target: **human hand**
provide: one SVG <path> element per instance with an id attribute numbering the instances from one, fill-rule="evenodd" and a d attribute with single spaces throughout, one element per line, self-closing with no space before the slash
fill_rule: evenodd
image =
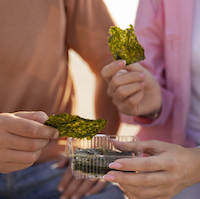
<path id="1" fill-rule="evenodd" d="M 104 179 L 111 182 L 115 182 L 119 183 L 127 196 L 131 199 L 156 198 L 168 199 L 178 194 L 182 190 L 187 187 L 200 182 L 200 174 L 199 170 L 200 166 L 200 148 L 188 148 L 188 149 L 178 145 L 163 142 L 159 141 L 145 141 L 140 143 L 140 147 L 142 151 L 152 156 L 146 157 L 139 157 L 124 159 L 119 159 L 114 162 L 110 164 L 110 168 L 125 171 L 131 171 L 129 172 L 111 171 L 107 173 L 104 177 Z M 128 143 L 124 143 L 127 148 Z M 129 145 L 130 149 L 133 146 Z M 132 171 L 139 171 L 137 172 L 130 172 Z"/>
<path id="2" fill-rule="evenodd" d="M 99 192 L 106 186 L 107 182 L 102 180 L 98 180 L 82 179 L 76 179 L 72 174 L 70 165 L 68 164 L 65 172 L 58 186 L 58 191 L 62 193 L 61 197 L 59 198 L 66 199 L 79 199 L 84 196 L 87 196 L 95 194 Z M 61 158 L 61 155 L 58 162 L 59 166 L 59 167 L 63 167 L 65 165 L 69 162 L 69 158 L 66 156 Z"/>
<path id="3" fill-rule="evenodd" d="M 113 62 L 102 69 L 102 74 L 103 78 L 107 81 L 108 85 L 107 93 L 113 99 L 113 103 L 116 105 L 120 112 L 130 115 L 140 116 L 151 115 L 160 111 L 162 102 L 161 89 L 159 85 L 151 73 L 141 65 L 138 63 L 132 64 L 125 67 L 126 62 L 122 60 L 118 60 Z M 125 72 L 119 73 L 122 69 L 125 69 Z"/>
<path id="4" fill-rule="evenodd" d="M 42 124 L 49 118 L 44 112 L 17 112 L 15 113 L 1 113 L 0 116 L 0 173 L 7 173 L 15 171 L 24 169 L 31 166 L 38 158 L 44 146 L 46 146 L 50 139 L 57 138 L 59 134 L 57 130 L 51 127 Z"/>

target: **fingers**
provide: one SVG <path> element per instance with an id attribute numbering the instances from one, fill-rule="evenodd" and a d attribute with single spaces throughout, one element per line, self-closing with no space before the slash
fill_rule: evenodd
<path id="1" fill-rule="evenodd" d="M 102 180 L 98 180 L 100 181 L 97 181 L 97 183 L 93 184 L 91 188 L 88 190 L 90 191 L 86 191 L 88 192 L 84 195 L 89 196 L 95 194 L 99 192 L 106 186 L 107 182 Z"/>
<path id="2" fill-rule="evenodd" d="M 116 139 L 112 139 L 111 141 L 115 148 L 121 151 L 126 151 L 131 152 L 129 151 L 137 153 L 139 149 L 138 147 L 138 143 L 137 140 L 135 140 L 128 142 L 117 141 Z"/>
<path id="3" fill-rule="evenodd" d="M 167 173 L 163 171 L 153 172 L 146 172 L 142 173 L 130 172 L 114 171 L 110 171 L 104 176 L 104 180 L 111 182 L 113 182 L 126 185 L 141 187 L 150 187 L 163 185 L 163 186 L 167 184 L 170 177 Z"/>
<path id="4" fill-rule="evenodd" d="M 158 155 L 165 152 L 170 149 L 173 148 L 174 145 L 170 143 L 154 140 L 150 140 L 148 141 L 140 141 L 139 144 L 140 148 L 143 152 L 144 153 L 148 154 L 149 155 Z"/>
<path id="5" fill-rule="evenodd" d="M 126 63 L 124 60 L 119 60 L 114 62 L 113 62 L 110 64 L 106 66 L 102 69 L 101 73 L 104 79 L 108 82 L 109 82 L 113 75 L 114 75 L 119 71 L 125 67 Z"/>
<path id="6" fill-rule="evenodd" d="M 28 151 L 33 152 L 41 149 L 47 145 L 49 141 L 49 139 L 44 139 L 34 138 L 36 139 L 28 138 L 24 137 L 10 133 L 1 133 L 0 143 L 2 149 L 2 147 L 15 150 Z"/>
<path id="7" fill-rule="evenodd" d="M 0 115 L 0 124 L 1 128 L 3 128 L 7 131 L 11 133 L 26 137 L 31 138 L 39 138 L 48 139 L 57 138 L 59 134 L 57 130 L 56 129 L 42 124 L 38 122 L 20 117 L 17 116 L 12 114 L 5 113 Z"/>
<path id="8" fill-rule="evenodd" d="M 157 171 L 166 170 L 171 167 L 170 166 L 172 161 L 171 162 L 170 157 L 168 158 L 164 156 L 152 156 L 148 157 L 140 157 L 126 158 L 118 159 L 114 162 L 109 165 L 110 168 L 113 169 L 124 171 L 142 171 L 140 172 L 147 171 Z"/>
<path id="9" fill-rule="evenodd" d="M 58 185 L 58 189 L 61 193 L 62 192 L 66 189 L 64 188 L 68 186 L 66 185 L 70 184 L 70 181 L 74 178 L 72 174 L 70 165 L 68 165 L 64 174 L 61 180 Z"/>
<path id="10" fill-rule="evenodd" d="M 41 150 L 36 151 L 34 152 L 20 151 L 9 149 L 4 149 L 4 150 L 2 149 L 0 153 L 1 157 L 1 164 L 5 163 L 9 163 L 26 164 L 33 164 L 38 158 L 41 153 Z"/>
<path id="11" fill-rule="evenodd" d="M 104 181 L 92 180 L 88 179 L 84 180 L 80 179 L 75 179 L 71 172 L 71 168 L 72 167 L 68 166 L 65 173 L 58 186 L 58 189 L 61 193 L 62 192 L 61 198 L 70 199 L 68 198 L 73 198 L 73 197 L 78 199 L 82 197 L 83 196 L 88 196 L 97 193 L 103 189 L 106 185 L 108 183 Z"/>
<path id="12" fill-rule="evenodd" d="M 126 89 L 126 92 L 129 91 L 130 88 L 134 87 L 134 92 L 138 91 L 143 89 L 144 85 L 145 85 L 144 82 L 142 82 L 144 78 L 144 74 L 143 73 L 133 72 L 128 72 L 130 73 L 125 73 L 118 75 L 113 76 L 111 80 L 110 78 L 109 86 L 107 92 L 109 96 L 112 96 L 114 92 L 115 93 L 119 93 L 120 96 L 121 92 L 122 92 L 123 95 L 124 90 L 125 86 L 129 87 Z M 124 93 L 125 94 L 126 94 L 126 97 L 130 95 L 132 92 L 130 93 Z M 124 87 L 122 87 L 123 85 Z"/>
<path id="13" fill-rule="evenodd" d="M 60 154 L 58 157 L 57 163 L 58 161 L 58 167 L 61 168 L 65 167 L 68 163 L 69 165 L 69 156 L 67 156 L 64 154 Z"/>
<path id="14" fill-rule="evenodd" d="M 113 104 L 118 107 L 119 111 L 124 112 L 127 114 L 132 114 L 136 113 L 135 108 L 140 101 L 141 101 L 144 96 L 144 88 L 145 84 L 136 82 L 138 83 L 134 83 L 126 85 L 121 86 L 118 88 L 117 88 L 116 92 L 112 94 L 113 100 Z"/>
<path id="15" fill-rule="evenodd" d="M 16 116 L 32 120 L 42 123 L 44 123 L 48 118 L 47 114 L 45 112 L 41 111 L 33 111 L 29 112 L 25 111 L 21 111 L 19 112 L 15 112 L 14 115 L 16 115 Z"/>
<path id="16" fill-rule="evenodd" d="M 92 195 L 92 194 L 96 193 L 102 189 L 98 190 L 99 189 L 95 190 L 94 188 L 96 184 L 97 186 L 98 182 L 97 180 L 92 180 L 86 179 L 85 181 L 84 179 L 82 183 L 73 195 L 77 197 L 77 198 L 81 198 L 83 195 L 88 196 Z"/>

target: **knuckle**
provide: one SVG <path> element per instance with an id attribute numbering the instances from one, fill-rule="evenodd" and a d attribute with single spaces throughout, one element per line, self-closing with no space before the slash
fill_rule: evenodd
<path id="1" fill-rule="evenodd" d="M 169 179 L 170 186 L 171 185 L 172 185 L 176 184 L 179 179 L 179 176 L 175 174 Z"/>
<path id="2" fill-rule="evenodd" d="M 119 182 L 125 184 L 129 184 L 128 180 L 126 175 L 121 174 L 121 175 L 118 176 L 118 180 L 121 181 Z"/>
<path id="3" fill-rule="evenodd" d="M 26 130 L 27 128 L 27 133 L 28 133 L 30 137 L 37 137 L 38 127 L 34 125 L 27 125 Z"/>
<path id="4" fill-rule="evenodd" d="M 145 168 L 149 170 L 151 170 L 154 166 L 154 164 L 152 160 L 151 159 L 147 159 L 145 163 Z"/>
<path id="5" fill-rule="evenodd" d="M 133 97 L 129 97 L 129 99 L 128 97 L 126 101 L 128 106 L 131 107 L 135 107 L 137 103 L 136 102 Z"/>
<path id="6" fill-rule="evenodd" d="M 49 118 L 48 117 L 46 113 L 42 111 L 37 111 L 35 112 L 36 116 L 35 114 L 35 120 L 38 121 L 44 122 L 45 121 Z"/>
<path id="7" fill-rule="evenodd" d="M 1 126 L 5 124 L 6 117 L 8 116 L 8 113 L 1 113 L 0 116 L 0 124 Z"/>
<path id="8" fill-rule="evenodd" d="M 151 140 L 149 141 L 152 146 L 157 146 L 158 141 L 153 139 L 154 140 Z"/>
<path id="9" fill-rule="evenodd" d="M 102 74 L 103 78 L 107 78 L 107 73 L 105 67 L 101 70 L 101 76 Z"/>
<path id="10" fill-rule="evenodd" d="M 118 76 L 114 76 L 111 81 L 112 85 L 116 86 L 116 87 L 120 86 L 120 84 Z"/>
<path id="11" fill-rule="evenodd" d="M 29 155 L 27 159 L 26 163 L 31 164 L 35 162 L 38 158 L 40 153 L 36 152 L 33 152 L 29 153 Z"/>
<path id="12" fill-rule="evenodd" d="M 143 177 L 142 182 L 143 186 L 147 187 L 151 186 L 152 182 L 153 182 L 151 176 L 152 175 L 145 175 L 145 177 Z"/>
<path id="13" fill-rule="evenodd" d="M 111 93 L 110 88 L 108 88 L 107 91 L 107 95 L 111 97 L 112 97 L 112 91 Z"/>
<path id="14" fill-rule="evenodd" d="M 32 152 L 39 150 L 41 147 L 41 142 L 38 140 L 33 140 L 35 139 L 31 140 L 31 142 L 29 142 L 28 149 L 29 147 L 29 151 L 34 151 Z"/>
<path id="15" fill-rule="evenodd" d="M 141 190 L 139 190 L 137 195 L 139 195 L 137 196 L 141 199 L 149 198 L 147 193 L 145 191 Z"/>
<path id="16" fill-rule="evenodd" d="M 175 169 L 178 165 L 179 164 L 177 160 L 171 157 L 169 157 L 168 160 L 168 166 L 170 170 L 171 170 Z"/>
<path id="17" fill-rule="evenodd" d="M 122 88 L 124 87 L 119 87 L 116 89 L 116 93 L 117 95 L 122 97 L 122 98 L 126 97 L 126 93 L 124 89 Z"/>

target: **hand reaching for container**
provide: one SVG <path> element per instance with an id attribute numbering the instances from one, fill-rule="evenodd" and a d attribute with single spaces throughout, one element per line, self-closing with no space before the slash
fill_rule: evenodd
<path id="1" fill-rule="evenodd" d="M 110 168 L 118 170 L 122 170 L 120 171 L 112 171 L 108 172 L 103 178 L 108 181 L 119 183 L 122 188 L 126 194 L 130 199 L 157 198 L 168 199 L 173 197 L 185 188 L 200 182 L 200 174 L 199 170 L 200 164 L 200 148 L 185 148 L 181 146 L 174 144 L 167 143 L 159 141 L 144 141 L 140 143 L 140 147 L 143 152 L 149 155 L 148 157 L 139 157 L 123 159 L 119 159 L 114 162 L 110 164 Z M 124 144 L 117 143 L 118 148 L 123 147 L 129 148 L 130 143 L 122 143 Z M 129 171 L 131 172 L 122 172 L 121 171 Z M 132 172 L 137 171 L 139 172 Z"/>
<path id="2" fill-rule="evenodd" d="M 113 62 L 102 69 L 102 74 L 103 78 L 107 81 L 108 85 L 107 93 L 113 100 L 113 102 L 120 112 L 124 113 L 124 114 L 140 116 L 147 115 L 158 112 L 161 109 L 162 99 L 160 86 L 154 78 L 152 74 L 138 63 L 132 64 L 125 66 L 126 62 L 122 60 L 118 60 Z M 124 71 L 123 73 L 119 71 Z"/>
<path id="3" fill-rule="evenodd" d="M 0 116 L 0 173 L 7 173 L 15 171 L 24 169 L 31 166 L 37 160 L 40 155 L 42 149 L 46 146 L 50 139 L 57 138 L 59 134 L 57 130 L 51 127 L 42 124 L 49 118 L 44 112 L 17 112 L 15 113 L 1 113 Z"/>

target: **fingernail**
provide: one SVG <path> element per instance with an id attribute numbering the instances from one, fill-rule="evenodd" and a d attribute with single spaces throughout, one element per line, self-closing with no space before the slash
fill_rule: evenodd
<path id="1" fill-rule="evenodd" d="M 126 61 L 125 60 L 121 60 L 117 63 L 117 67 L 119 67 L 120 68 L 125 66 L 126 65 Z"/>
<path id="2" fill-rule="evenodd" d="M 114 182 L 116 179 L 113 175 L 107 174 L 103 176 L 103 179 L 110 182 Z"/>
<path id="3" fill-rule="evenodd" d="M 87 197 L 91 195 L 90 193 L 86 193 L 85 196 Z"/>
<path id="4" fill-rule="evenodd" d="M 145 74 L 144 76 L 144 73 L 139 73 L 139 77 L 142 78 L 144 78 Z"/>
<path id="5" fill-rule="evenodd" d="M 120 163 L 116 163 L 114 162 L 109 164 L 109 168 L 114 169 L 118 169 L 122 168 L 122 165 Z"/>
<path id="6" fill-rule="evenodd" d="M 126 190 L 120 186 L 118 187 L 124 192 L 126 192 Z"/>
<path id="7" fill-rule="evenodd" d="M 141 82 L 141 84 L 143 87 L 147 85 L 146 84 L 145 82 Z"/>
<path id="8" fill-rule="evenodd" d="M 64 188 L 62 187 L 58 187 L 57 189 L 61 194 L 63 192 Z"/>
<path id="9" fill-rule="evenodd" d="M 59 132 L 57 130 L 53 137 L 54 139 L 57 138 L 58 138 L 59 134 Z"/>
<path id="10" fill-rule="evenodd" d="M 76 196 L 72 196 L 71 199 L 78 199 L 78 197 Z"/>

